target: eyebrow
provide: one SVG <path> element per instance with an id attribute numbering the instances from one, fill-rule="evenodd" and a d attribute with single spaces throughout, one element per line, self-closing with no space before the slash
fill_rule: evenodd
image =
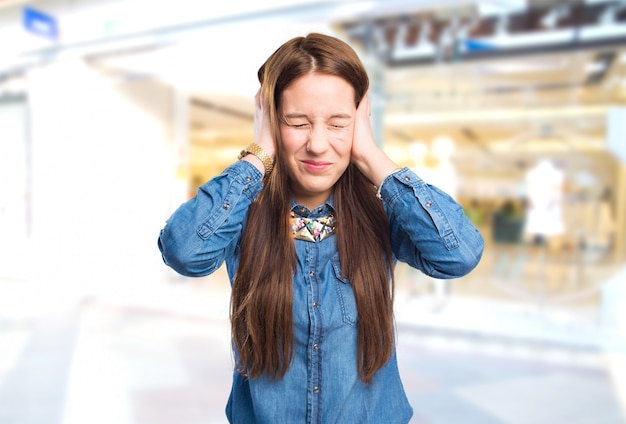
<path id="1" fill-rule="evenodd" d="M 299 118 L 304 118 L 308 119 L 308 115 L 304 114 L 292 113 L 293 114 L 289 114 L 285 115 L 285 118 L 292 118 L 290 119 Z M 331 119 L 337 118 L 342 119 L 347 119 L 351 118 L 351 115 L 343 113 L 338 113 L 340 114 L 331 115 L 330 118 Z"/>

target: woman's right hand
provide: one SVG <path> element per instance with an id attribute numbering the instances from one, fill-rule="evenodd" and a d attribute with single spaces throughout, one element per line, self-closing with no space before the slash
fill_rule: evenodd
<path id="1" fill-rule="evenodd" d="M 262 93 L 262 88 L 259 88 L 255 96 L 254 136 L 255 143 L 262 147 L 265 152 L 273 159 L 275 158 L 275 152 L 276 148 L 272 133 L 270 122 L 269 111 L 267 105 L 263 104 Z"/>

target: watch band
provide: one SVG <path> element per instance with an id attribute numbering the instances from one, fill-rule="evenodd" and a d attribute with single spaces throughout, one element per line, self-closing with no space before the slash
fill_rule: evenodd
<path id="1" fill-rule="evenodd" d="M 260 159 L 263 164 L 265 168 L 265 176 L 268 176 L 272 172 L 274 164 L 270 156 L 256 143 L 252 143 L 247 147 L 239 153 L 238 159 L 241 159 L 247 155 L 252 154 Z"/>

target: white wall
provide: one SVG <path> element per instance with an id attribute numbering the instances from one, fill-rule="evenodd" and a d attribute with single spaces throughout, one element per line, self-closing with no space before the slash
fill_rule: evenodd
<path id="1" fill-rule="evenodd" d="M 172 209 L 176 190 L 173 183 L 176 163 L 176 151 L 173 140 L 173 93 L 171 89 L 152 81 L 120 81 L 107 76 L 79 60 L 55 63 L 29 72 L 28 81 L 32 128 L 33 206 L 32 228 L 35 251 L 33 263 L 33 278 L 43 281 L 75 283 L 87 290 L 145 290 L 165 273 L 156 244 L 158 233 Z"/>
<path id="2" fill-rule="evenodd" d="M 0 278 L 22 279 L 25 274 L 27 252 L 28 214 L 27 169 L 27 128 L 26 105 L 24 99 L 0 103 L 0 126 L 1 130 L 0 139 Z"/>

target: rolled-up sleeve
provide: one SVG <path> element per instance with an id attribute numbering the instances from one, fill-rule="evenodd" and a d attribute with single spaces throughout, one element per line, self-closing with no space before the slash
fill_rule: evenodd
<path id="1" fill-rule="evenodd" d="M 387 177 L 380 188 L 380 194 L 389 218 L 393 253 L 397 260 L 404 262 L 432 277 L 448 279 L 461 277 L 469 273 L 479 264 L 484 248 L 484 240 L 479 231 L 466 216 L 461 206 L 449 195 L 436 187 L 426 183 L 407 167 Z"/>
<path id="2" fill-rule="evenodd" d="M 181 205 L 167 221 L 158 238 L 158 245 L 165 264 L 184 276 L 202 276 L 209 275 L 220 267 L 227 255 L 232 253 L 242 230 L 249 206 L 262 188 L 262 174 L 252 165 L 245 161 L 238 161 L 224 170 L 220 175 L 210 180 L 199 188 L 196 196 Z"/>

